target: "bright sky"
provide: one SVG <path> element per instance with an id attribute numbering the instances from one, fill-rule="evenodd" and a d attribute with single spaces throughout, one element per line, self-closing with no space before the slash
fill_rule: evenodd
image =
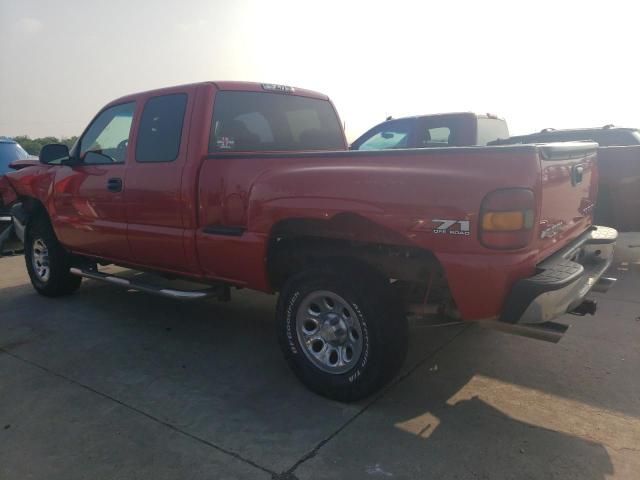
<path id="1" fill-rule="evenodd" d="M 286 0 L 65 0 L 0 0 L 0 135 L 69 136 L 79 134 L 98 109 L 113 98 L 136 91 L 203 80 L 245 80 L 285 84 L 322 91 L 334 100 L 351 140 L 388 116 L 460 111 L 493 112 L 506 118 L 514 135 L 547 127 L 564 128 L 614 124 L 640 127 L 640 44 L 639 39 L 640 1 L 538 0 L 361 1 L 349 0 L 298 1 Z"/>

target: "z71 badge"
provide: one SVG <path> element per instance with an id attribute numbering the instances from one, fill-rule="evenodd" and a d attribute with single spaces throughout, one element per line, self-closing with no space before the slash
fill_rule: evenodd
<path id="1" fill-rule="evenodd" d="M 437 225 L 433 229 L 433 233 L 438 234 L 461 235 L 466 236 L 470 235 L 470 220 L 459 220 L 437 219 L 433 219 L 432 222 Z"/>

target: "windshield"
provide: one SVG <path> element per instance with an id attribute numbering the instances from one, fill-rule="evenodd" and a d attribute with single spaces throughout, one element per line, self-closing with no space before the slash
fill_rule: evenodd
<path id="1" fill-rule="evenodd" d="M 29 157 L 28 153 L 17 143 L 0 143 L 0 176 L 10 170 L 9 164 L 15 160 L 21 159 L 25 159 Z"/>
<path id="2" fill-rule="evenodd" d="M 409 121 L 401 120 L 386 122 L 371 130 L 354 142 L 353 149 L 358 150 L 379 150 L 390 149 L 407 148 L 410 133 L 413 123 Z"/>
<path id="3" fill-rule="evenodd" d="M 640 146 L 640 130 L 634 130 L 632 133 L 633 136 L 636 140 L 638 145 L 639 144 Z"/>

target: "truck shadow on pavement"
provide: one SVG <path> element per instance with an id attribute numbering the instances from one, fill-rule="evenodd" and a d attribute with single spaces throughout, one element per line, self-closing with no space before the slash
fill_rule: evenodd
<path id="1" fill-rule="evenodd" d="M 183 303 L 87 281 L 76 295 L 54 301 L 37 296 L 25 282 L 0 289 L 0 347 L 5 352 L 123 404 L 158 421 L 261 467 L 276 476 L 286 471 L 299 478 L 560 478 L 603 479 L 640 465 L 630 459 L 640 440 L 638 386 L 629 381 L 629 372 L 609 359 L 588 335 L 591 328 L 601 328 L 591 320 L 556 346 L 472 328 L 412 328 L 411 352 L 400 378 L 377 398 L 349 405 L 328 401 L 307 391 L 289 372 L 278 350 L 273 322 L 274 297 L 241 290 L 229 304 L 210 301 Z M 610 454 L 630 450 L 629 455 L 620 458 L 615 469 Z M 628 367 L 639 358 L 628 351 Z"/>

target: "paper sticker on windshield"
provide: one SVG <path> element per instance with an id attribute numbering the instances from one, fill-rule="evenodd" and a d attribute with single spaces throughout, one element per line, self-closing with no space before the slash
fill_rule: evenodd
<path id="1" fill-rule="evenodd" d="M 217 138 L 216 144 L 218 149 L 223 150 L 230 150 L 234 148 L 235 146 L 235 140 L 231 137 L 227 137 L 225 136 L 218 139 Z"/>

